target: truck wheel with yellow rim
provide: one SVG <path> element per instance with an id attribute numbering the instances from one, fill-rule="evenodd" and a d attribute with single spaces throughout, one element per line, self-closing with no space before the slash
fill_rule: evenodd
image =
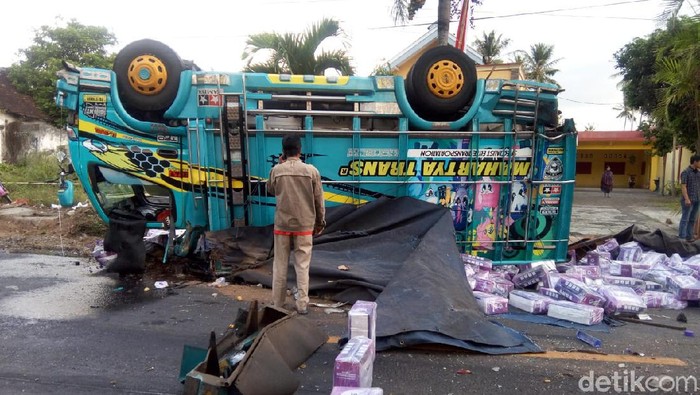
<path id="1" fill-rule="evenodd" d="M 445 121 L 457 119 L 461 112 L 469 105 L 473 98 L 476 90 L 476 67 L 473 61 L 463 52 L 452 46 L 440 46 L 427 50 L 410 69 L 406 81 L 406 89 L 409 102 L 414 110 L 425 119 L 433 121 Z"/>
<path id="2" fill-rule="evenodd" d="M 179 87 L 180 75 L 183 70 L 183 62 L 174 50 L 162 43 L 154 40 L 145 39 L 130 43 L 117 54 L 114 62 L 113 69 L 117 78 L 117 85 L 121 102 L 131 115 L 140 118 L 137 114 L 163 112 L 173 103 Z"/>

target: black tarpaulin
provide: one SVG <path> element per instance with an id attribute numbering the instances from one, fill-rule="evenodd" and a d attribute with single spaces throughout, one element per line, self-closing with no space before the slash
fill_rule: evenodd
<path id="1" fill-rule="evenodd" d="M 393 199 L 382 198 L 357 208 L 353 206 L 341 206 L 328 209 L 327 221 L 328 225 L 323 235 L 315 238 L 310 275 L 311 291 L 325 294 L 338 301 L 377 300 L 377 349 L 438 343 L 493 354 L 542 351 L 525 336 L 501 325 L 490 322 L 477 305 L 467 281 L 463 265 L 455 241 L 450 211 L 437 205 L 406 197 Z M 237 272 L 233 277 L 243 281 L 271 286 L 271 259 L 250 244 L 269 245 L 270 234 L 257 238 L 243 231 L 239 236 L 246 242 L 239 246 L 248 251 L 257 251 L 257 258 L 265 260 L 251 265 L 251 255 L 228 262 Z M 221 246 L 235 244 L 226 236 L 210 234 L 217 255 L 225 256 Z M 294 286 L 294 270 L 290 268 L 289 288 Z"/>
<path id="2" fill-rule="evenodd" d="M 700 243 L 696 242 L 688 242 L 682 239 L 676 234 L 669 233 L 659 229 L 652 231 L 645 230 L 640 228 L 635 225 L 633 225 L 613 236 L 619 244 L 621 244 L 632 241 L 636 241 L 642 245 L 657 252 L 664 253 L 670 256 L 675 253 L 679 254 L 683 259 L 695 255 L 700 254 Z"/>

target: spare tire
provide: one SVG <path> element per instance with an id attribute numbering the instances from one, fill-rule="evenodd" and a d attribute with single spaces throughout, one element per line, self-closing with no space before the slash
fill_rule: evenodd
<path id="1" fill-rule="evenodd" d="M 406 79 L 407 93 L 410 104 L 417 113 L 424 116 L 430 113 L 430 120 L 436 121 L 454 119 L 457 113 L 465 108 L 472 100 L 475 94 L 477 77 L 475 63 L 463 52 L 451 46 L 438 46 L 425 52 L 412 67 Z"/>
<path id="2" fill-rule="evenodd" d="M 161 42 L 149 39 L 143 39 L 129 44 L 118 53 L 114 62 L 113 69 L 117 78 L 117 86 L 122 103 L 127 110 L 135 110 L 139 112 L 153 112 L 164 111 L 173 103 L 178 91 L 181 73 L 184 67 L 182 61 L 175 51 Z"/>

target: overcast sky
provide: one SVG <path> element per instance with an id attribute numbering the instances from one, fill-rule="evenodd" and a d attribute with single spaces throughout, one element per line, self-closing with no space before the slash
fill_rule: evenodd
<path id="1" fill-rule="evenodd" d="M 0 68 L 18 61 L 17 50 L 30 46 L 36 29 L 43 25 L 56 26 L 58 17 L 66 20 L 75 19 L 85 25 L 104 26 L 114 33 L 119 43 L 111 50 L 116 51 L 131 42 L 145 37 L 162 41 L 174 49 L 182 58 L 193 60 L 204 70 L 235 71 L 242 69 L 241 55 L 247 35 L 262 32 L 301 32 L 325 16 L 339 20 L 346 34 L 346 41 L 358 75 L 367 75 L 379 64 L 387 61 L 422 35 L 437 16 L 437 0 L 429 0 L 408 26 L 395 26 L 390 11 L 393 0 L 199 0 L 191 3 L 160 0 L 107 2 L 22 0 L 13 3 L 11 9 L 5 7 L 0 25 Z M 565 118 L 574 118 L 580 131 L 590 123 L 598 130 L 621 130 L 624 124 L 613 107 L 622 103 L 622 95 L 617 88 L 613 54 L 636 37 L 644 37 L 658 27 L 655 17 L 663 10 L 663 0 L 591 0 L 585 1 L 563 0 L 484 0 L 482 5 L 474 8 L 475 26 L 467 31 L 467 43 L 472 44 L 475 38 L 493 30 L 512 41 L 506 52 L 528 49 L 531 44 L 540 43 L 554 45 L 555 58 L 562 58 L 556 66 L 561 70 L 555 77 L 565 90 L 560 96 L 560 108 Z M 453 23 L 450 30 L 455 33 L 457 25 Z"/>

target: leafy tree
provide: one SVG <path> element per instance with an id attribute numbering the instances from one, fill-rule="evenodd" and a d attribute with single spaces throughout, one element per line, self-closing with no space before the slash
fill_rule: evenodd
<path id="1" fill-rule="evenodd" d="M 498 59 L 499 56 L 502 50 L 509 45 L 511 39 L 503 38 L 501 34 L 496 35 L 495 31 L 488 32 L 490 33 L 482 32 L 482 38 L 477 38 L 475 41 L 475 47 L 483 57 L 484 64 L 502 63 L 502 60 Z"/>
<path id="2" fill-rule="evenodd" d="M 558 83 L 552 78 L 559 70 L 553 67 L 562 59 L 553 59 L 554 51 L 554 46 L 541 43 L 537 43 L 530 46 L 530 52 L 519 51 L 520 55 L 522 56 L 526 78 L 540 82 L 544 82 L 556 84 Z"/>
<path id="3" fill-rule="evenodd" d="M 377 76 L 395 75 L 392 69 L 390 63 L 386 62 L 376 66 L 370 75 Z"/>
<path id="4" fill-rule="evenodd" d="M 106 47 L 116 43 L 116 37 L 104 27 L 84 25 L 72 19 L 64 26 L 49 26 L 45 25 L 36 30 L 32 45 L 27 48 L 18 50 L 22 60 L 9 67 L 8 76 L 19 92 L 30 95 L 41 110 L 48 115 L 58 125 L 62 125 L 64 121 L 59 110 L 54 103 L 56 76 L 56 72 L 61 69 L 63 60 L 78 66 L 110 68 L 115 55 L 107 52 Z"/>
<path id="5" fill-rule="evenodd" d="M 459 15 L 462 8 L 458 6 L 464 1 L 469 1 L 476 5 L 481 4 L 483 0 L 438 0 L 437 30 L 438 34 L 438 45 L 448 45 L 450 18 L 454 15 Z M 394 0 L 392 11 L 395 23 L 405 24 L 409 21 L 413 20 L 416 12 L 424 6 L 426 0 Z"/>
<path id="6" fill-rule="evenodd" d="M 322 51 L 317 55 L 320 46 L 325 39 L 332 37 L 338 37 L 343 34 L 338 21 L 326 18 L 311 26 L 305 33 L 297 34 L 260 33 L 249 36 L 246 42 L 246 47 L 241 58 L 246 61 L 245 71 L 272 73 L 314 74 L 319 75 L 329 68 L 334 68 L 344 75 L 351 75 L 355 73 L 350 63 L 350 59 L 345 50 Z M 253 63 L 253 56 L 266 49 L 271 53 L 269 60 L 263 63 Z"/>
<path id="7" fill-rule="evenodd" d="M 589 123 L 585 125 L 584 130 L 585 131 L 594 131 L 596 128 L 594 124 L 590 123 Z"/>
<path id="8" fill-rule="evenodd" d="M 666 149 L 672 145 L 671 141 L 675 135 L 679 143 L 698 152 L 700 151 L 700 87 L 697 81 L 700 74 L 700 21 L 696 18 L 682 18 L 668 22 L 665 30 L 658 29 L 645 38 L 637 38 L 616 53 L 617 68 L 621 71 L 623 92 L 625 101 L 630 107 L 638 110 L 650 119 L 645 132 L 657 152 L 664 154 Z"/>

